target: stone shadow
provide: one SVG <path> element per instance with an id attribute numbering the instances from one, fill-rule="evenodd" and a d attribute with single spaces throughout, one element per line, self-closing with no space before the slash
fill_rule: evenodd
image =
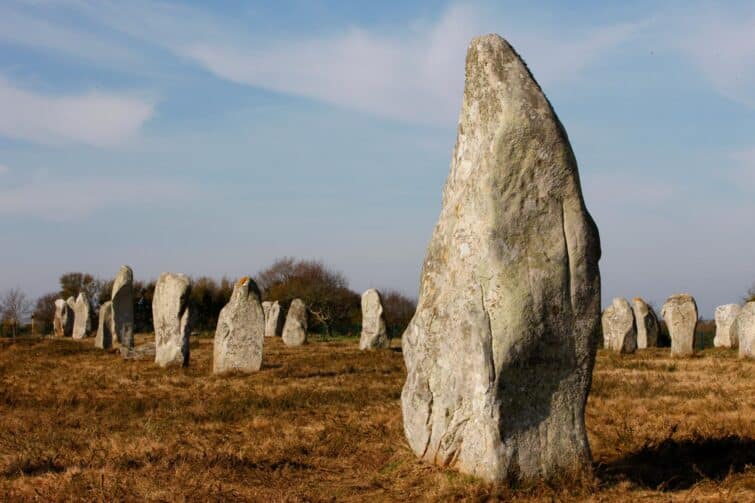
<path id="1" fill-rule="evenodd" d="M 623 480 L 628 480 L 642 487 L 655 490 L 672 491 L 688 489 L 704 479 L 722 481 L 727 475 L 743 472 L 748 465 L 755 465 L 755 439 L 732 436 L 715 439 L 696 438 L 685 440 L 676 440 L 668 439 L 656 444 L 647 446 L 614 462 L 597 466 L 596 472 L 600 479 L 609 484 L 617 483 Z"/>

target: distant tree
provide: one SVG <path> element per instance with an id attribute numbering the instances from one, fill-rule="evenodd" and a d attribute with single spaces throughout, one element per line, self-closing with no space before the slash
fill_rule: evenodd
<path id="1" fill-rule="evenodd" d="M 56 292 L 52 292 L 39 297 L 36 302 L 32 315 L 35 323 L 35 329 L 40 333 L 51 333 L 53 329 L 53 323 L 55 312 L 55 301 L 61 296 Z"/>
<path id="2" fill-rule="evenodd" d="M 360 296 L 348 288 L 348 282 L 343 274 L 329 268 L 321 261 L 301 260 L 286 257 L 276 261 L 257 275 L 258 284 L 263 291 L 263 299 L 268 300 L 277 300 L 287 307 L 294 298 L 301 298 L 307 306 L 313 328 L 323 330 L 328 336 L 335 330 L 346 332 L 351 328 L 355 315 L 359 310 Z"/>
<path id="3" fill-rule="evenodd" d="M 30 313 L 32 308 L 32 302 L 28 299 L 23 291 L 19 288 L 13 288 L 4 293 L 0 298 L 0 313 L 2 317 L 3 324 L 9 327 L 14 338 L 17 334 L 17 330 Z"/>
<path id="4" fill-rule="evenodd" d="M 745 302 L 755 301 L 755 283 L 753 283 L 753 285 L 748 291 L 746 296 L 745 297 Z"/>
<path id="5" fill-rule="evenodd" d="M 95 303 L 95 309 L 100 305 L 101 292 L 103 293 L 106 282 L 100 279 L 96 278 L 90 274 L 78 272 L 69 272 L 61 276 L 59 280 L 61 289 L 60 294 L 61 298 L 66 299 L 70 297 L 77 297 L 79 293 L 85 293 L 91 302 Z"/>
<path id="6" fill-rule="evenodd" d="M 153 332 L 152 304 L 155 288 L 155 281 L 143 282 L 134 280 L 133 284 L 134 302 L 134 331 L 137 333 Z"/>
<path id="7" fill-rule="evenodd" d="M 219 284 L 214 279 L 207 277 L 201 277 L 192 281 L 192 287 L 189 299 L 193 321 L 193 326 L 200 330 L 214 330 L 217 324 L 220 311 L 230 299 L 233 289 L 233 284 L 229 279 L 223 278 Z"/>
<path id="8" fill-rule="evenodd" d="M 384 311 L 384 316 L 389 337 L 400 337 L 412 318 L 416 310 L 416 301 L 394 290 L 388 290 L 381 294 Z"/>

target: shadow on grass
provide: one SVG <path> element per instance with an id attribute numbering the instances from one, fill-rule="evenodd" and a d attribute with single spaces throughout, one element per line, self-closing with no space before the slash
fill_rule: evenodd
<path id="1" fill-rule="evenodd" d="M 598 466 L 596 471 L 601 480 L 610 484 L 628 480 L 642 487 L 665 491 L 672 491 L 688 489 L 702 480 L 722 480 L 731 473 L 742 473 L 748 465 L 755 465 L 755 439 L 729 436 L 717 439 L 697 438 L 679 441 L 670 439 L 651 445 L 611 463 Z"/>

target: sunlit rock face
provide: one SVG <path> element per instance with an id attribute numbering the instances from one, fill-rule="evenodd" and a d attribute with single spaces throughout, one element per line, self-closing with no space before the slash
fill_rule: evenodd
<path id="1" fill-rule="evenodd" d="M 694 342 L 695 330 L 698 319 L 698 312 L 695 300 L 691 295 L 685 294 L 676 294 L 668 298 L 662 309 L 662 314 L 668 330 L 671 341 L 671 355 L 677 357 L 684 357 L 694 354 Z"/>
<path id="2" fill-rule="evenodd" d="M 188 303 L 191 290 L 191 280 L 184 274 L 163 273 L 156 283 L 152 306 L 153 312 L 153 322 L 155 333 L 155 362 L 159 367 L 182 366 L 188 366 L 190 354 L 190 311 Z"/>
<path id="3" fill-rule="evenodd" d="M 403 352 L 408 373 L 401 400 L 406 438 L 416 455 L 429 462 L 454 468 L 490 481 L 543 479 L 590 470 L 591 458 L 583 417 L 600 333 L 599 233 L 585 206 L 580 187 L 577 164 L 564 129 L 528 68 L 509 44 L 496 34 L 473 39 L 466 57 L 466 81 L 455 150 L 444 192 L 442 209 L 423 264 L 418 308 L 403 336 Z"/>

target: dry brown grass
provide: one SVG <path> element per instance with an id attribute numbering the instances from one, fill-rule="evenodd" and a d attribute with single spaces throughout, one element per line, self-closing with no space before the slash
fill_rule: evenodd
<path id="1" fill-rule="evenodd" d="M 285 348 L 279 340 L 266 340 L 264 369 L 253 375 L 210 376 L 212 339 L 203 338 L 193 341 L 191 368 L 160 370 L 149 361 L 125 361 L 114 354 L 97 351 L 90 341 L 37 339 L 0 342 L 0 492 L 3 500 L 168 501 L 349 501 L 503 500 L 682 501 L 698 500 L 755 501 L 755 362 L 737 360 L 733 351 L 709 350 L 692 359 L 671 360 L 665 350 L 652 350 L 628 357 L 600 352 L 586 418 L 596 464 L 595 479 L 517 488 L 489 485 L 455 472 L 419 463 L 407 447 L 403 437 L 399 399 L 405 373 L 400 351 L 359 352 L 356 342 L 315 342 L 301 348 Z"/>

